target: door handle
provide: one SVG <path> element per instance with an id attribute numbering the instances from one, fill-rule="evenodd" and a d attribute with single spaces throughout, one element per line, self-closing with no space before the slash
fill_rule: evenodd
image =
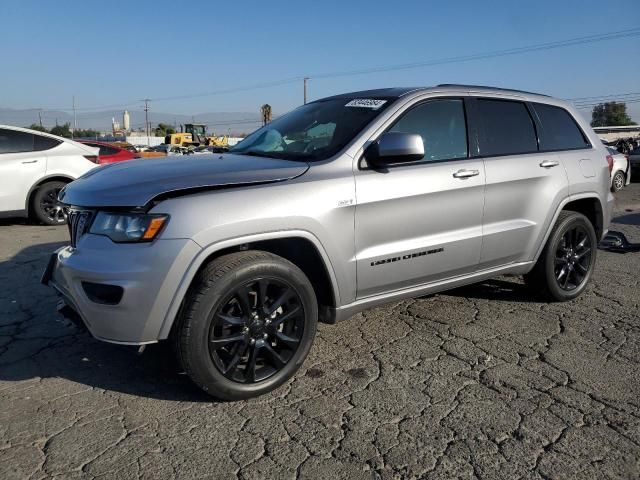
<path id="1" fill-rule="evenodd" d="M 544 161 L 539 164 L 541 168 L 549 168 L 554 167 L 559 165 L 559 163 L 558 161 L 554 161 L 548 160 L 549 161 Z"/>
<path id="2" fill-rule="evenodd" d="M 36 163 L 38 162 L 37 158 L 36 160 L 24 161 L 20 162 L 23 164 L 29 164 Z"/>
<path id="3" fill-rule="evenodd" d="M 466 178 L 475 176 L 479 175 L 479 170 L 473 170 L 461 169 L 454 173 L 453 172 L 453 177 L 456 178 Z"/>

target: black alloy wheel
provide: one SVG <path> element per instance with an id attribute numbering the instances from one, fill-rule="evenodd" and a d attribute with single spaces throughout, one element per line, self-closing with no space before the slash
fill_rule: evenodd
<path id="1" fill-rule="evenodd" d="M 562 290 L 569 291 L 574 290 L 582 285 L 586 278 L 591 266 L 591 242 L 587 231 L 585 227 L 581 225 L 576 225 L 564 232 L 559 241 L 556 250 L 554 274 L 558 285 Z"/>
<path id="2" fill-rule="evenodd" d="M 254 397 L 274 390 L 291 378 L 302 365 L 312 346 L 318 322 L 318 304 L 313 286 L 303 271 L 293 263 L 272 253 L 255 250 L 249 250 L 225 254 L 212 260 L 202 268 L 193 281 L 170 336 L 180 363 L 191 379 L 202 389 L 218 399 L 232 401 Z"/>
<path id="3" fill-rule="evenodd" d="M 61 225 L 66 223 L 66 217 L 63 204 L 58 201 L 58 195 L 65 186 L 65 182 L 55 181 L 45 183 L 38 188 L 33 197 L 31 205 L 32 212 L 36 220 L 46 225 Z"/>
<path id="4" fill-rule="evenodd" d="M 229 294 L 215 313 L 211 326 L 209 337 L 209 351 L 215 365 L 225 377 L 235 382 L 246 383 L 262 382 L 284 368 L 299 348 L 304 330 L 304 309 L 300 296 L 292 286 L 279 279 L 264 277 L 242 285 Z"/>
<path id="5" fill-rule="evenodd" d="M 584 214 L 572 211 L 561 211 L 546 243 L 532 270 L 524 276 L 525 283 L 535 292 L 552 301 L 567 301 L 578 297 L 585 289 L 593 273 L 596 260 L 597 248 L 597 238 L 594 226 Z"/>

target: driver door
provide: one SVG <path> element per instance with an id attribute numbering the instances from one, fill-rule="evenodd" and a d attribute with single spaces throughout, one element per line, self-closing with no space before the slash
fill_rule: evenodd
<path id="1" fill-rule="evenodd" d="M 355 173 L 356 183 L 355 242 L 357 266 L 357 297 L 361 298 L 441 280 L 474 272 L 479 262 L 482 240 L 482 220 L 485 180 L 483 160 L 469 158 L 464 100 L 460 98 L 438 98 L 418 104 L 407 110 L 388 130 L 420 134 L 424 142 L 425 158 L 419 162 L 391 164 L 385 169 L 373 169 L 362 163 Z"/>

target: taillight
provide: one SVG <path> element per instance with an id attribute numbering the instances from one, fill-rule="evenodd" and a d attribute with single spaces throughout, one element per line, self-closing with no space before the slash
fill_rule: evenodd
<path id="1" fill-rule="evenodd" d="M 612 171 L 614 162 L 612 155 L 607 155 L 606 158 L 608 164 L 609 174 Z"/>
<path id="2" fill-rule="evenodd" d="M 84 159 L 85 158 L 90 161 L 97 164 L 98 163 L 99 157 L 96 155 L 84 155 Z"/>

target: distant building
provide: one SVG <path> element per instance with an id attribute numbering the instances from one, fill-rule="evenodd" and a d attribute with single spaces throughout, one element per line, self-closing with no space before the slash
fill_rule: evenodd
<path id="1" fill-rule="evenodd" d="M 640 137 L 640 126 L 636 125 L 630 126 L 618 126 L 596 127 L 592 128 L 598 136 L 602 139 L 609 142 L 617 140 L 623 138 L 636 138 Z"/>

